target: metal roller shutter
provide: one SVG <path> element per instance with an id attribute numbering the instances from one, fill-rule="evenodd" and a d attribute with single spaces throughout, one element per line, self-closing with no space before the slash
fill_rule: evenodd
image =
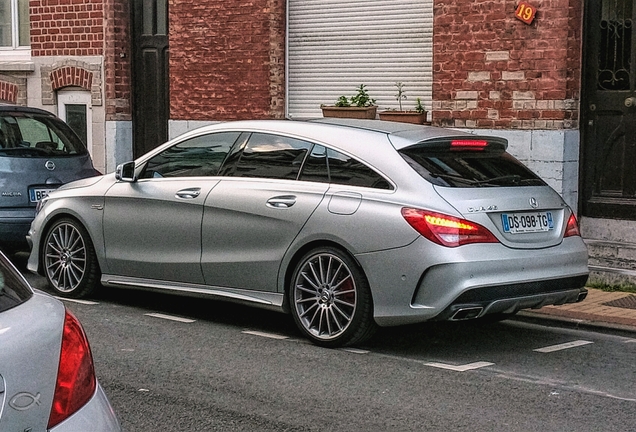
<path id="1" fill-rule="evenodd" d="M 433 0 L 310 0 L 288 0 L 287 112 L 291 118 L 321 117 L 320 104 L 333 104 L 340 95 L 352 96 L 360 84 L 364 84 L 380 109 L 398 107 L 395 83 L 402 81 L 407 98 L 403 103 L 403 109 L 412 109 L 419 96 L 427 110 L 431 110 L 432 92 L 432 64 Z"/>

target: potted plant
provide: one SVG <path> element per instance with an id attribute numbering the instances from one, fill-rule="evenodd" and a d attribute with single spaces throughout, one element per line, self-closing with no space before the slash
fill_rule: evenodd
<path id="1" fill-rule="evenodd" d="M 417 124 L 423 124 L 426 120 L 427 113 L 422 104 L 420 98 L 416 98 L 416 105 L 414 110 L 403 110 L 401 101 L 407 98 L 404 91 L 404 87 L 403 83 L 399 82 L 396 85 L 398 91 L 395 97 L 399 105 L 399 110 L 392 109 L 380 112 L 378 117 L 382 120 L 401 122 Z"/>
<path id="2" fill-rule="evenodd" d="M 376 118 L 377 107 L 375 104 L 375 99 L 372 99 L 369 95 L 365 85 L 361 84 L 357 89 L 357 93 L 353 96 L 349 98 L 345 96 L 340 96 L 334 105 L 321 105 L 322 112 L 324 117 L 349 118 L 374 119 Z"/>

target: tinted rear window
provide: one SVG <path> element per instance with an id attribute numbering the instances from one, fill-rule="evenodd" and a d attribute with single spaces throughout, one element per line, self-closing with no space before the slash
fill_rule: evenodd
<path id="1" fill-rule="evenodd" d="M 43 115 L 11 112 L 0 114 L 0 156 L 25 157 L 59 157 L 83 155 L 87 153 L 86 147 L 66 123 L 54 117 Z"/>
<path id="2" fill-rule="evenodd" d="M 4 255 L 0 254 L 0 312 L 3 312 L 18 305 L 23 303 L 30 298 L 34 294 L 26 284 L 19 273 L 14 269 Z"/>
<path id="3" fill-rule="evenodd" d="M 432 151 L 425 146 L 405 148 L 399 152 L 412 168 L 428 181 L 438 186 L 469 188 L 467 187 L 536 186 L 546 185 L 540 178 L 512 156 L 503 150 L 487 151 Z"/>

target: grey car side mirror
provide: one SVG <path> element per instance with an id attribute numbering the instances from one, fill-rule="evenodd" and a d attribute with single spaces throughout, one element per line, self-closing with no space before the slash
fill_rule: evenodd
<path id="1" fill-rule="evenodd" d="M 128 182 L 136 182 L 137 178 L 135 174 L 135 163 L 131 161 L 118 165 L 116 169 L 115 175 L 116 179 L 121 181 Z"/>

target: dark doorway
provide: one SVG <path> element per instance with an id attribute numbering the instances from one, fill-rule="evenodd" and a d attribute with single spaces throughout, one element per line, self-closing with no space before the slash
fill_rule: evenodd
<path id="1" fill-rule="evenodd" d="M 582 212 L 583 216 L 636 220 L 636 24 L 636 0 L 587 0 L 585 9 L 584 74 L 581 112 L 582 116 Z"/>
<path id="2" fill-rule="evenodd" d="M 133 0 L 132 16 L 133 30 L 132 78 L 133 122 L 133 156 L 137 157 L 156 147 L 168 139 L 169 100 L 168 57 L 168 0 Z"/>

